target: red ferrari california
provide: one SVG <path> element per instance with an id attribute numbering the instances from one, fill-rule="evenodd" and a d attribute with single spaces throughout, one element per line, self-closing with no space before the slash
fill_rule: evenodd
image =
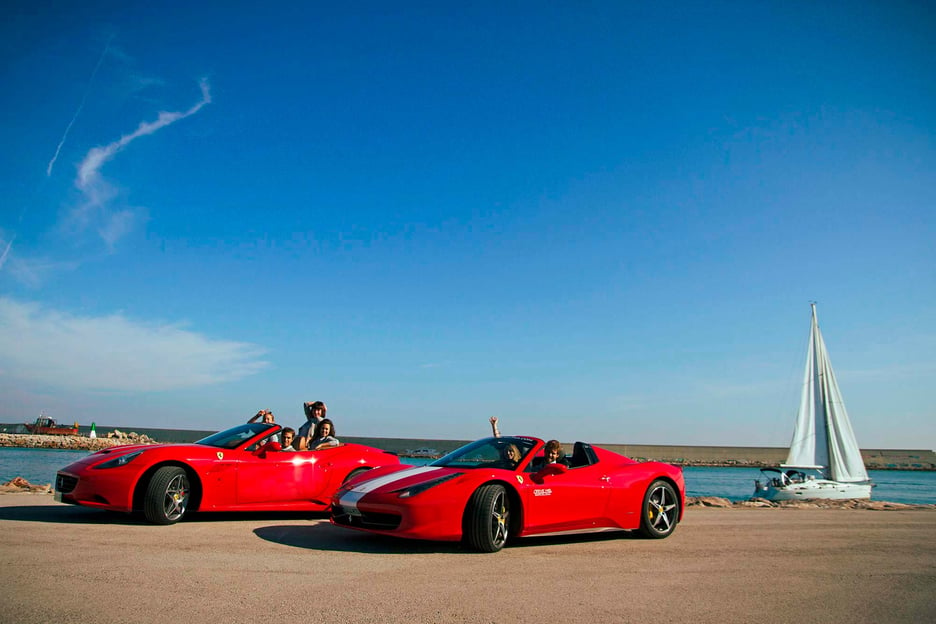
<path id="1" fill-rule="evenodd" d="M 282 428 L 278 425 L 257 422 L 240 425 L 189 444 L 132 445 L 114 447 L 90 454 L 57 472 L 54 498 L 61 502 L 124 512 L 141 512 L 148 521 L 157 524 L 171 524 L 196 511 L 326 511 L 336 489 L 346 480 L 374 467 L 400 464 L 396 454 L 357 444 L 345 444 L 321 450 L 295 452 L 274 450 L 280 446 L 263 443 Z"/>
<path id="2" fill-rule="evenodd" d="M 470 548 L 485 552 L 498 552 L 511 537 L 616 530 L 637 530 L 647 538 L 664 538 L 671 535 L 682 516 L 685 499 L 684 479 L 680 467 L 656 462 L 641 463 L 605 449 L 576 441 L 572 455 L 560 463 L 544 464 L 544 441 L 524 436 L 482 439 L 460 448 L 424 467 L 388 466 L 357 477 L 340 486 L 332 501 L 331 522 L 336 525 L 399 537 L 445 541 L 463 541 Z"/>

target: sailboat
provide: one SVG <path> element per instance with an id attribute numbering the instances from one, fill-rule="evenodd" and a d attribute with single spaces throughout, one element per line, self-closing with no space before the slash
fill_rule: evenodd
<path id="1" fill-rule="evenodd" d="M 763 480 L 756 480 L 754 496 L 772 501 L 810 499 L 870 499 L 872 486 L 860 453 L 818 324 L 815 302 L 811 304 L 812 312 L 810 337 L 801 400 L 787 461 L 778 467 L 761 468 Z"/>

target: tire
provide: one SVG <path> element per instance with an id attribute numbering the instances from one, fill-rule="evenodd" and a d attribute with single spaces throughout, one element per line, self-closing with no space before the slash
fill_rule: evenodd
<path id="1" fill-rule="evenodd" d="M 656 480 L 650 486 L 645 494 L 642 505 L 640 533 L 643 537 L 653 539 L 660 539 L 668 537 L 675 530 L 679 515 L 679 500 L 676 490 L 669 482 L 662 480 Z"/>
<path id="2" fill-rule="evenodd" d="M 183 518 L 186 513 L 191 494 L 191 489 L 187 473 L 184 469 L 176 466 L 165 466 L 158 469 L 153 475 L 147 487 L 144 500 L 144 515 L 149 522 L 162 525 L 174 524 Z"/>
<path id="3" fill-rule="evenodd" d="M 361 467 L 353 470 L 346 476 L 342 482 L 342 484 L 346 483 L 350 481 L 360 475 L 372 469 L 368 467 Z"/>
<path id="4" fill-rule="evenodd" d="M 497 484 L 490 484 L 481 487 L 473 493 L 466 509 L 464 532 L 465 543 L 471 548 L 478 551 L 491 553 L 501 550 L 509 537 L 510 516 L 509 501 L 505 487 Z"/>

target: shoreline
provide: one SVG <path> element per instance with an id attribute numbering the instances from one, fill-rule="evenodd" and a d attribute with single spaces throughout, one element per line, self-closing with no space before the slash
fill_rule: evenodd
<path id="1" fill-rule="evenodd" d="M 686 509 L 696 508 L 743 509 L 812 509 L 890 511 L 925 510 L 936 511 L 936 504 L 910 504 L 879 500 L 861 500 L 857 499 L 837 500 L 819 499 L 784 501 L 770 501 L 760 498 L 753 498 L 741 501 L 732 501 L 724 497 L 706 496 L 691 497 L 686 496 Z M 53 495 L 54 491 L 52 484 L 33 484 L 22 477 L 18 476 L 8 482 L 0 483 L 0 495 L 9 494 L 24 494 L 28 493 Z"/>
<path id="2" fill-rule="evenodd" d="M 776 467 L 784 460 L 775 452 L 783 449 L 755 449 L 751 447 L 673 447 L 637 445 L 598 444 L 603 447 L 641 462 L 657 461 L 683 467 L 720 467 L 759 468 Z M 131 444 L 161 444 L 149 435 L 112 429 L 101 437 L 92 438 L 82 435 L 47 435 L 0 432 L 0 448 L 19 448 L 97 451 L 115 446 Z M 936 472 L 936 454 L 926 451 L 904 451 L 891 451 L 895 454 L 900 453 L 901 460 L 888 463 L 865 460 L 867 470 L 890 470 Z M 410 452 L 413 440 L 347 437 L 347 441 L 373 446 L 394 452 L 401 457 L 424 457 Z M 771 457 L 763 458 L 727 457 L 733 450 L 740 455 L 768 451 Z M 883 451 L 867 451 L 865 456 L 880 456 Z M 467 441 L 448 441 L 459 447 Z M 677 448 L 680 456 L 676 457 L 670 455 Z M 692 453 L 709 457 L 691 458 Z M 908 457 L 919 461 L 910 463 Z M 646 451 L 656 451 L 652 455 Z"/>

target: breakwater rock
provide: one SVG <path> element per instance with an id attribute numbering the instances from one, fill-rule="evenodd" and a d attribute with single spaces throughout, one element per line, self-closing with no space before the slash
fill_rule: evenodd
<path id="1" fill-rule="evenodd" d="M 0 493 L 34 492 L 47 493 L 52 493 L 52 487 L 51 483 L 42 485 L 32 484 L 27 480 L 19 476 L 7 482 L 0 484 Z"/>
<path id="2" fill-rule="evenodd" d="M 136 444 L 157 444 L 157 442 L 145 435 L 138 434 L 134 432 L 127 433 L 117 430 L 108 433 L 106 437 L 94 438 L 78 436 L 20 434 L 0 433 L 0 447 L 38 448 L 49 449 L 82 450 L 94 451 L 121 445 Z"/>
<path id="3" fill-rule="evenodd" d="M 686 497 L 686 507 L 745 508 L 796 509 L 863 509 L 877 511 L 910 510 L 936 510 L 936 505 L 928 504 L 906 504 L 884 501 L 857 499 L 835 500 L 819 499 L 784 501 L 771 501 L 761 498 L 754 498 L 747 500 L 734 502 L 722 497 L 702 496 L 704 497 Z"/>

